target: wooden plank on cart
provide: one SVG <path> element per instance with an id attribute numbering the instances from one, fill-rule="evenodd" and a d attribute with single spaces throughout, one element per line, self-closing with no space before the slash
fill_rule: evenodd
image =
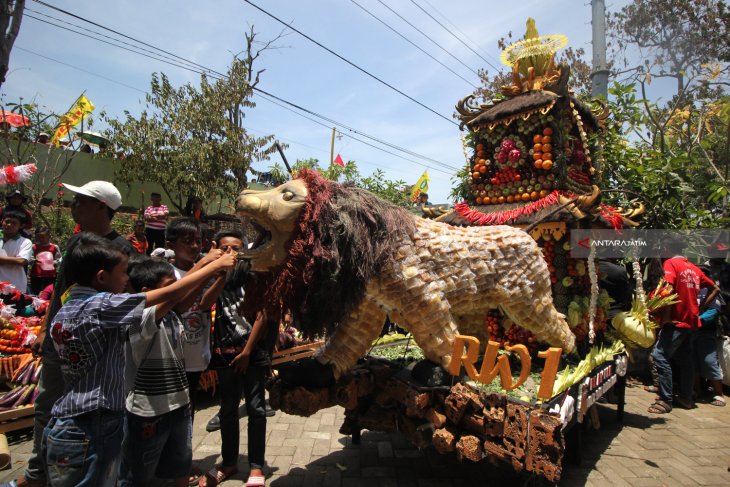
<path id="1" fill-rule="evenodd" d="M 34 417 L 35 409 L 33 405 L 11 409 L 11 410 L 0 412 L 0 433 L 5 433 L 22 429 L 32 427 L 34 423 Z"/>
<path id="2" fill-rule="evenodd" d="M 324 344 L 324 340 L 289 348 L 275 352 L 272 356 L 272 365 L 276 365 L 304 358 L 310 357 Z"/>

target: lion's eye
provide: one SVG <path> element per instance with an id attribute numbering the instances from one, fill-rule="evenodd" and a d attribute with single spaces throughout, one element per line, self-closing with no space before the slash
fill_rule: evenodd
<path id="1" fill-rule="evenodd" d="M 290 191 L 285 191 L 283 194 L 283 198 L 285 201 L 289 201 L 293 199 L 294 197 L 294 193 Z"/>

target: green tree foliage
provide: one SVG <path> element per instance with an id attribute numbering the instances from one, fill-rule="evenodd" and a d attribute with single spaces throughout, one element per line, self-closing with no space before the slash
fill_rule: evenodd
<path id="1" fill-rule="evenodd" d="M 677 94 L 681 94 L 685 87 L 687 77 L 695 77 L 700 74 L 706 64 L 725 63 L 730 62 L 730 12 L 724 0 L 695 0 L 688 2 L 681 0 L 632 0 L 628 5 L 608 16 L 607 23 L 613 54 L 618 65 L 629 71 L 636 71 L 640 76 L 647 75 L 654 77 L 671 77 L 677 79 Z M 637 50 L 640 62 L 636 62 Z M 727 64 L 723 70 L 727 75 Z"/>
<path id="2" fill-rule="evenodd" d="M 52 135 L 60 117 L 34 102 L 26 103 L 21 100 L 17 103 L 8 103 L 4 108 L 9 111 L 23 115 L 30 120 L 30 125 L 11 130 L 7 126 L 0 130 L 0 157 L 5 165 L 38 164 L 37 170 L 30 179 L 20 183 L 19 187 L 28 199 L 27 205 L 36 220 L 40 220 L 46 225 L 51 226 L 46 207 L 55 196 L 54 191 L 70 167 L 83 141 L 72 136 L 68 144 L 69 150 L 56 149 L 47 144 L 35 143 L 42 133 Z M 92 117 L 88 117 L 78 126 L 79 130 L 88 129 L 93 123 Z M 46 162 L 38 165 L 39 159 Z"/>
<path id="3" fill-rule="evenodd" d="M 250 98 L 263 70 L 255 71 L 254 64 L 263 51 L 272 47 L 272 41 L 261 44 L 256 39 L 252 29 L 246 35 L 246 48 L 242 56 L 236 55 L 223 79 L 211 80 L 202 74 L 199 87 L 187 84 L 175 89 L 164 74 L 153 74 L 150 93 L 146 97 L 146 109 L 136 118 L 127 111 L 125 120 L 106 119 L 110 127 L 108 134 L 117 150 L 122 150 L 126 158 L 117 175 L 122 182 L 150 181 L 160 184 L 179 211 L 191 194 L 206 200 L 216 196 L 233 196 L 247 186 L 247 173 L 252 161 L 266 159 L 274 151 L 273 136 L 255 137 L 244 128 L 245 111 L 254 108 L 256 104 Z"/>
<path id="4" fill-rule="evenodd" d="M 407 207 L 411 206 L 409 199 L 410 194 L 406 194 L 407 184 L 401 180 L 396 181 L 387 179 L 384 172 L 377 168 L 372 174 L 366 177 L 361 177 L 356 162 L 351 160 L 347 161 L 344 168 L 334 164 L 330 164 L 325 168 L 321 167 L 317 158 L 309 158 L 296 161 L 292 168 L 294 174 L 305 168 L 315 169 L 326 179 L 343 183 L 348 183 L 367 190 L 381 198 L 399 206 Z M 283 181 L 288 180 L 288 175 L 278 163 L 271 166 L 269 170 L 274 180 Z"/>

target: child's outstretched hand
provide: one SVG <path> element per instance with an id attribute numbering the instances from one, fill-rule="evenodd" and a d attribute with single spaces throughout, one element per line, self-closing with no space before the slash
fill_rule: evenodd
<path id="1" fill-rule="evenodd" d="M 218 270 L 227 270 L 232 268 L 236 265 L 237 259 L 236 260 L 237 254 L 229 250 L 228 252 L 224 253 L 221 252 L 220 254 L 210 265 L 215 267 Z"/>
<path id="2" fill-rule="evenodd" d="M 223 253 L 220 249 L 217 249 L 216 243 L 212 242 L 211 248 L 207 254 L 200 260 L 200 264 L 204 266 L 209 264 L 219 258 Z"/>

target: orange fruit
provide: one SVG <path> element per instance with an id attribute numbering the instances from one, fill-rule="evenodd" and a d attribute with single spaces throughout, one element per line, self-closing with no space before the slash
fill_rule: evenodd
<path id="1" fill-rule="evenodd" d="M 484 149 L 484 145 L 482 143 L 478 143 L 476 147 L 477 151 L 483 151 Z"/>
<path id="2" fill-rule="evenodd" d="M 491 199 L 490 197 L 486 197 L 484 198 L 483 199 L 483 204 L 489 204 L 491 203 Z"/>
<path id="3" fill-rule="evenodd" d="M 542 136 L 541 140 L 542 144 L 550 144 L 552 140 L 551 136 Z"/>
<path id="4" fill-rule="evenodd" d="M 534 191 L 530 194 L 530 198 L 533 200 L 536 200 L 538 197 L 538 193 L 535 191 Z"/>
<path id="5" fill-rule="evenodd" d="M 546 152 L 541 155 L 543 156 L 542 159 L 545 160 L 552 160 L 552 153 L 548 152 Z"/>
<path id="6" fill-rule="evenodd" d="M 476 199 L 476 203 L 477 205 L 481 205 L 483 203 L 483 199 L 481 197 L 477 197 Z"/>
<path id="7" fill-rule="evenodd" d="M 503 204 L 505 201 L 505 200 L 504 196 L 499 196 L 497 200 L 499 204 Z"/>
<path id="8" fill-rule="evenodd" d="M 542 159 L 542 153 L 540 152 L 534 152 L 533 155 L 533 159 L 535 160 Z"/>
<path id="9" fill-rule="evenodd" d="M 473 172 L 472 174 L 472 178 L 476 180 L 479 179 L 480 179 L 480 174 L 477 169 L 477 171 Z"/>
<path id="10" fill-rule="evenodd" d="M 551 152 L 552 148 L 552 145 L 548 143 L 549 144 L 542 144 L 542 150 L 545 152 Z"/>
<path id="11" fill-rule="evenodd" d="M 533 142 L 536 143 L 540 143 L 542 142 L 542 138 L 540 134 L 538 134 L 533 137 Z"/>
<path id="12" fill-rule="evenodd" d="M 545 190 L 541 190 L 539 193 L 540 198 L 544 198 L 547 194 L 547 191 Z"/>
<path id="13" fill-rule="evenodd" d="M 552 168 L 553 164 L 551 160 L 547 160 L 542 162 L 542 169 L 548 171 Z"/>
<path id="14" fill-rule="evenodd" d="M 521 197 L 523 201 L 529 201 L 530 197 L 530 194 L 526 192 L 522 194 Z"/>
<path id="15" fill-rule="evenodd" d="M 485 174 L 487 169 L 485 165 L 480 165 L 478 170 L 480 174 Z"/>
<path id="16" fill-rule="evenodd" d="M 484 158 L 485 155 L 484 151 L 477 151 L 476 156 L 480 159 Z"/>
<path id="17" fill-rule="evenodd" d="M 543 135 L 552 135 L 553 133 L 553 132 L 552 128 L 548 127 L 547 127 L 543 129 Z"/>
<path id="18" fill-rule="evenodd" d="M 509 204 L 510 203 L 514 202 L 514 197 L 512 195 L 508 195 L 510 196 L 507 196 L 506 200 Z"/>
<path id="19" fill-rule="evenodd" d="M 544 164 L 542 159 L 535 160 L 534 167 L 538 169 L 542 169 Z"/>
<path id="20" fill-rule="evenodd" d="M 486 165 L 486 159 L 482 158 L 478 160 L 478 163 L 482 165 Z"/>
<path id="21" fill-rule="evenodd" d="M 534 150 L 534 152 L 541 152 L 542 150 L 542 144 L 540 143 L 535 143 L 533 148 Z"/>

